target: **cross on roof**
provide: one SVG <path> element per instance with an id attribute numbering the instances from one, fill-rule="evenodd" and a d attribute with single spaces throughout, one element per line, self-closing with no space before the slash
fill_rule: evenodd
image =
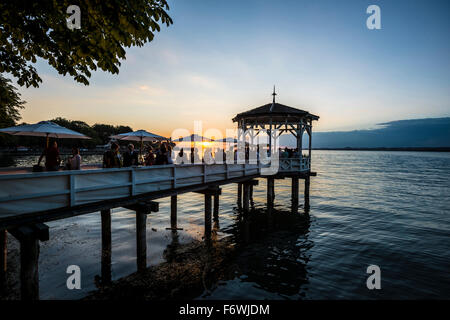
<path id="1" fill-rule="evenodd" d="M 274 84 L 274 89 L 272 94 L 273 98 L 273 102 L 271 108 L 270 106 L 270 111 L 272 111 L 275 104 L 275 96 L 277 95 L 275 91 L 275 86 Z"/>

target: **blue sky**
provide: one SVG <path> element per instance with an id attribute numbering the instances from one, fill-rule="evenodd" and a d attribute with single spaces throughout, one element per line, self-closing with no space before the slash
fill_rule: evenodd
<path id="1" fill-rule="evenodd" d="M 307 110 L 320 116 L 316 130 L 323 131 L 369 128 L 380 122 L 403 119 L 450 116 L 450 1 L 362 0 L 330 1 L 326 0 L 284 0 L 276 1 L 256 0 L 234 1 L 179 0 L 169 1 L 174 24 L 158 33 L 154 41 L 141 48 L 127 49 L 127 58 L 122 64 L 119 76 L 98 72 L 94 73 L 89 88 L 74 82 L 71 78 L 59 75 L 43 62 L 38 62 L 37 68 L 44 81 L 40 88 L 21 88 L 24 99 L 29 102 L 23 113 L 23 121 L 32 122 L 59 116 L 85 121 L 91 124 L 98 122 L 130 125 L 135 129 L 144 129 L 167 135 L 177 128 L 192 129 L 194 120 L 203 120 L 203 128 L 234 128 L 231 119 L 236 113 L 270 102 L 272 86 L 276 85 L 280 103 Z M 371 3 L 381 7 L 381 30 L 367 30 L 366 25 L 366 9 Z"/>

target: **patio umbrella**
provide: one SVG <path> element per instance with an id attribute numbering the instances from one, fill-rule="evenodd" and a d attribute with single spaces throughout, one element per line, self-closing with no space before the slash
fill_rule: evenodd
<path id="1" fill-rule="evenodd" d="M 190 136 L 182 137 L 181 137 L 178 139 L 172 141 L 177 142 L 182 142 L 185 140 L 189 140 L 189 138 L 191 142 L 202 142 L 204 141 L 209 142 L 213 142 L 214 140 L 195 134 L 191 134 Z"/>
<path id="2" fill-rule="evenodd" d="M 136 130 L 138 131 L 129 132 L 111 136 L 110 138 L 113 138 L 119 140 L 136 141 L 140 141 L 140 154 L 142 153 L 142 149 L 143 141 L 154 141 L 169 140 L 169 139 L 162 136 L 157 135 L 144 130 Z"/>
<path id="3" fill-rule="evenodd" d="M 186 140 L 187 140 L 194 143 L 193 147 L 196 149 L 196 142 L 214 142 L 214 140 L 206 137 L 201 136 L 197 134 L 191 134 L 190 136 L 182 137 L 178 138 L 180 139 L 173 140 L 173 142 L 183 142 Z M 202 143 L 202 151 L 204 147 L 204 146 Z"/>
<path id="4" fill-rule="evenodd" d="M 218 140 L 218 141 L 226 143 L 231 143 L 236 144 L 238 140 L 236 138 L 229 137 L 222 139 Z"/>
<path id="5" fill-rule="evenodd" d="M 48 147 L 50 137 L 55 138 L 67 138 L 88 139 L 92 139 L 84 135 L 75 131 L 68 129 L 50 121 L 42 121 L 35 124 L 28 124 L 20 125 L 12 127 L 4 128 L 0 129 L 0 132 L 7 133 L 12 135 L 25 136 L 35 136 L 46 137 L 46 146 Z"/>

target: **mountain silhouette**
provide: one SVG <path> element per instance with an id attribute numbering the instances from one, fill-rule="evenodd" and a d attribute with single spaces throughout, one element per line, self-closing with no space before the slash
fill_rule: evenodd
<path id="1" fill-rule="evenodd" d="M 413 148 L 422 147 L 429 148 L 450 147 L 450 117 L 444 118 L 432 118 L 408 120 L 401 120 L 378 124 L 379 128 L 368 130 L 341 131 L 329 132 L 313 132 L 312 145 L 313 148 Z M 281 135 L 280 140 L 280 146 L 296 146 L 295 139 L 292 135 Z M 307 135 L 304 133 L 303 145 L 304 147 L 308 145 Z"/>

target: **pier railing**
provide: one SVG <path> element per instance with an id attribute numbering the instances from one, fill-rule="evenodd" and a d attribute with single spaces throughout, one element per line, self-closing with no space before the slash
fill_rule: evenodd
<path id="1" fill-rule="evenodd" d="M 102 201 L 130 197 L 155 192 L 205 184 L 215 182 L 222 184 L 231 179 L 249 176 L 259 176 L 264 165 L 259 164 L 225 164 L 197 164 L 165 165 L 121 168 L 103 169 L 92 166 L 88 169 L 51 172 L 41 172 L 29 173 L 18 170 L 20 173 L 7 172 L 0 175 L 0 219 L 10 216 L 81 205 Z M 309 158 L 301 159 L 280 159 L 279 173 L 308 171 L 310 167 Z"/>
<path id="2" fill-rule="evenodd" d="M 303 158 L 280 158 L 279 161 L 279 172 L 294 172 L 298 171 L 301 172 L 310 170 L 310 158 L 305 156 L 301 157 Z"/>

